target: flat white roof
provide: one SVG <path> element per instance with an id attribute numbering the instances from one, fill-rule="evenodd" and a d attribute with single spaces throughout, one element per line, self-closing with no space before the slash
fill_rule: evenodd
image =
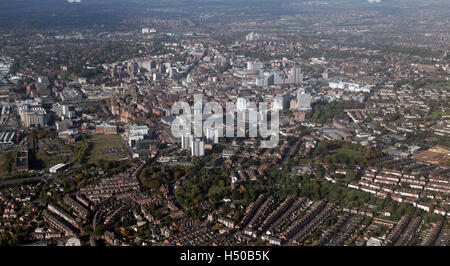
<path id="1" fill-rule="evenodd" d="M 64 163 L 60 163 L 50 168 L 50 170 L 54 169 L 58 169 L 65 166 L 65 164 Z"/>

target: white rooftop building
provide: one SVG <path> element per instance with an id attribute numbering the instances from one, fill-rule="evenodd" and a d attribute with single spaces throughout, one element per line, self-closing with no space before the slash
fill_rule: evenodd
<path id="1" fill-rule="evenodd" d="M 130 147 L 134 147 L 138 141 L 145 139 L 149 134 L 149 130 L 148 126 L 129 126 L 128 139 L 128 143 Z"/>
<path id="2" fill-rule="evenodd" d="M 51 173 L 55 173 L 55 174 L 60 172 L 62 171 L 66 168 L 66 164 L 62 163 L 60 163 L 50 168 L 49 171 Z"/>

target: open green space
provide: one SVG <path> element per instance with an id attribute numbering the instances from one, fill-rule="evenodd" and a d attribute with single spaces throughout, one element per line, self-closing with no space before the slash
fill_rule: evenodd
<path id="1" fill-rule="evenodd" d="M 93 135 L 88 141 L 90 144 L 89 158 L 88 161 L 90 163 L 97 163 L 100 159 L 107 160 L 117 160 L 128 157 L 129 155 L 125 150 L 118 152 L 105 152 L 105 150 L 109 150 L 115 148 L 123 148 L 123 141 L 121 135 Z"/>

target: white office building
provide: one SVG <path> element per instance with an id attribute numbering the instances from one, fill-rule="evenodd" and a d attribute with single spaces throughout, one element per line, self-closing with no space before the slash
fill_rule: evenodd
<path id="1" fill-rule="evenodd" d="M 288 108 L 289 106 L 289 95 L 286 93 L 278 95 L 274 98 L 273 107 L 274 109 L 279 110 L 284 110 Z"/>
<path id="2" fill-rule="evenodd" d="M 219 143 L 219 129 L 217 128 L 208 128 L 206 131 L 206 136 L 207 140 L 209 143 L 213 143 L 215 144 Z"/>
<path id="3" fill-rule="evenodd" d="M 254 62 L 251 61 L 247 62 L 247 70 L 252 71 L 257 71 L 261 70 L 261 69 L 263 66 L 261 62 Z"/>
<path id="4" fill-rule="evenodd" d="M 311 93 L 306 89 L 302 88 L 297 91 L 297 108 L 302 111 L 306 111 L 311 109 Z"/>
<path id="5" fill-rule="evenodd" d="M 204 142 L 198 139 L 192 139 L 191 142 L 191 154 L 193 157 L 204 156 Z"/>
<path id="6" fill-rule="evenodd" d="M 129 146 L 132 147 L 136 146 L 137 142 L 146 138 L 149 134 L 149 128 L 146 126 L 129 126 L 128 139 Z"/>
<path id="7" fill-rule="evenodd" d="M 189 149 L 191 148 L 192 140 L 192 135 L 183 135 L 181 138 L 181 145 L 182 149 Z"/>
<path id="8" fill-rule="evenodd" d="M 245 98 L 241 97 L 239 97 L 238 99 L 237 97 L 236 107 L 238 112 L 241 111 L 245 111 L 247 108 L 247 102 Z"/>
<path id="9" fill-rule="evenodd" d="M 292 83 L 297 84 L 303 82 L 303 75 L 302 71 L 300 67 L 293 67 L 291 70 L 291 72 L 288 78 L 289 80 L 288 84 L 289 83 Z"/>

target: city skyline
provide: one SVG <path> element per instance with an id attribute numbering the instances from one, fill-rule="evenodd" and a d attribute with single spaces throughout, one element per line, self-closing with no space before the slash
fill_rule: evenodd
<path id="1" fill-rule="evenodd" d="M 339 0 L 317 1 L 291 0 L 208 1 L 100 0 L 19 0 L 0 2 L 0 246 L 116 246 L 179 247 L 171 257 L 180 262 L 216 263 L 236 257 L 236 261 L 273 261 L 284 252 L 297 256 L 290 247 L 359 246 L 448 246 L 450 242 L 450 22 L 450 2 L 445 0 Z M 217 247 L 234 252 L 241 248 L 244 253 L 202 253 L 201 247 Z M 279 252 L 274 246 L 284 246 Z"/>

